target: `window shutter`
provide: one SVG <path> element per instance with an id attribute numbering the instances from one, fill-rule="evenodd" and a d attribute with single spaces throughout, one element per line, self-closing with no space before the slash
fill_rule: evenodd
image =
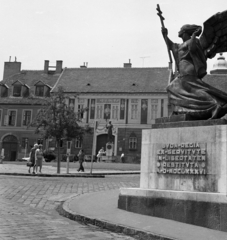
<path id="1" fill-rule="evenodd" d="M 10 116 L 6 115 L 4 117 L 4 125 L 8 126 L 6 125 L 8 125 L 9 117 Z"/>

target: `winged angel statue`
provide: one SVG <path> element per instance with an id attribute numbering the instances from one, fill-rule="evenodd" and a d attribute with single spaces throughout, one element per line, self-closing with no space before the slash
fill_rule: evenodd
<path id="1" fill-rule="evenodd" d="M 227 112 L 227 93 L 217 89 L 205 83 L 202 79 L 207 73 L 206 71 L 207 67 L 207 58 L 213 58 L 217 53 L 226 52 L 227 50 L 227 10 L 214 15 L 204 22 L 203 33 L 201 26 L 193 25 L 183 25 L 178 34 L 178 35 L 184 42 L 180 44 L 173 43 L 168 37 L 168 31 L 164 26 L 162 21 L 162 33 L 167 45 L 169 52 L 171 50 L 176 64 L 176 74 L 172 81 L 170 81 L 167 88 L 170 98 L 170 103 L 174 106 L 173 115 L 186 114 L 186 118 L 192 120 L 198 120 L 217 119 L 223 117 Z"/>

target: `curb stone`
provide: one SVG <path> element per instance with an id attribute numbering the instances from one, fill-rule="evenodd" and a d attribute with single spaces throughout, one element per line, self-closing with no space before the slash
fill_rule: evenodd
<path id="1" fill-rule="evenodd" d="M 87 178 L 105 178 L 105 175 L 107 174 L 85 174 L 87 175 L 81 174 L 34 174 L 36 175 L 25 173 L 0 173 L 0 175 L 22 176 L 37 177 L 75 177 L 82 178 L 80 177 Z"/>
<path id="2" fill-rule="evenodd" d="M 82 178 L 80 177 L 89 178 L 105 178 L 105 176 L 114 175 L 136 175 L 141 173 L 139 172 L 116 172 L 110 173 L 106 172 L 102 173 L 95 173 L 89 174 L 91 173 L 79 174 L 71 174 L 73 173 L 65 174 L 44 174 L 46 173 L 39 174 L 35 174 L 35 175 L 27 173 L 1 173 L 0 171 L 0 175 L 7 175 L 22 176 L 39 177 L 77 177 Z"/>
<path id="3" fill-rule="evenodd" d="M 88 224 L 96 226 L 103 229 L 106 229 L 113 232 L 117 233 L 121 233 L 136 238 L 134 239 L 145 240 L 176 240 L 178 239 L 174 238 L 163 236 L 153 233 L 144 231 L 131 227 L 122 225 L 118 225 L 114 223 L 112 223 L 102 219 L 97 219 L 82 215 L 75 212 L 71 212 L 68 206 L 70 201 L 74 198 L 78 197 L 77 196 L 70 199 L 69 199 L 57 206 L 56 211 L 61 215 L 74 221 L 77 221 L 83 224 Z"/>

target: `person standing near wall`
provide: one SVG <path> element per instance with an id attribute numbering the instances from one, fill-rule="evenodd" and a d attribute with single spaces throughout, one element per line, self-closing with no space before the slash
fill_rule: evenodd
<path id="1" fill-rule="evenodd" d="M 30 174 L 31 168 L 32 166 L 33 168 L 33 174 L 35 174 L 35 153 L 38 148 L 38 144 L 35 143 L 33 147 L 30 152 L 29 157 L 29 161 L 30 163 L 28 171 Z"/>
<path id="2" fill-rule="evenodd" d="M 38 147 L 35 152 L 35 157 L 36 171 L 37 174 L 38 168 L 39 166 L 39 171 L 41 174 L 42 166 L 43 158 L 43 154 L 42 145 L 40 145 L 42 144 L 38 145 Z"/>
<path id="3" fill-rule="evenodd" d="M 97 155 L 97 162 L 100 162 L 101 158 L 105 152 L 103 146 L 99 151 Z"/>
<path id="4" fill-rule="evenodd" d="M 81 149 L 78 154 L 79 162 L 80 165 L 78 170 L 76 171 L 80 172 L 80 171 L 84 172 L 83 161 L 84 163 L 84 155 L 85 157 L 83 149 Z"/>
<path id="5" fill-rule="evenodd" d="M 4 157 L 5 159 L 4 152 L 4 148 L 1 149 L 0 158 L 0 162 L 2 165 L 3 162 Z"/>
<path id="6" fill-rule="evenodd" d="M 122 153 L 120 159 L 121 157 L 121 162 L 124 163 L 125 159 L 124 153 Z"/>

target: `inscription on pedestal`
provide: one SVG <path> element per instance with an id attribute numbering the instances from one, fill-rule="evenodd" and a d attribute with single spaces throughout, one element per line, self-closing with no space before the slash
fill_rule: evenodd
<path id="1" fill-rule="evenodd" d="M 185 174 L 202 175 L 206 175 L 206 155 L 207 151 L 206 148 L 206 144 L 198 143 L 183 143 L 181 144 L 166 144 L 162 146 L 162 148 L 157 150 L 157 173 L 164 174 Z"/>

